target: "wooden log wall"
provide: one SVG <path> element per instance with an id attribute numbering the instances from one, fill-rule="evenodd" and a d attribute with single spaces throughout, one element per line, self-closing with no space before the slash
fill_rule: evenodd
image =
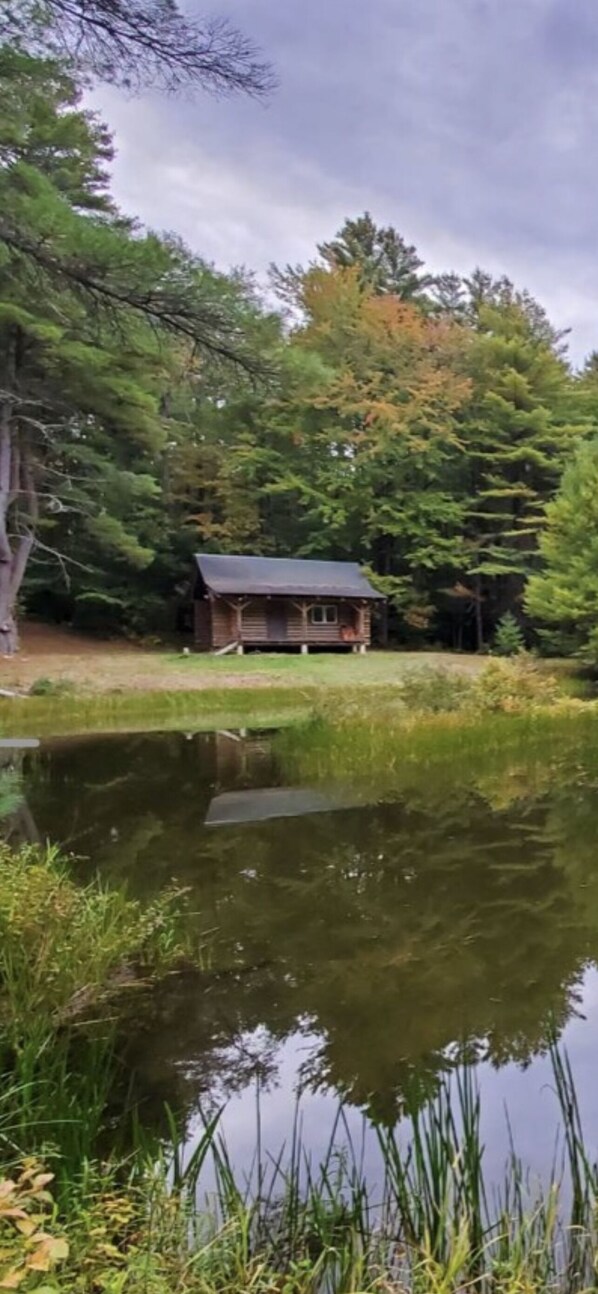
<path id="1" fill-rule="evenodd" d="M 299 646 L 304 642 L 313 647 L 351 644 L 343 636 L 343 627 L 354 629 L 356 643 L 363 642 L 369 644 L 371 635 L 371 610 L 369 604 L 359 608 L 357 604 L 329 599 L 326 605 L 338 605 L 338 624 L 313 624 L 309 614 L 305 623 L 299 601 L 289 598 L 284 600 L 286 615 L 286 636 L 276 639 L 270 636 L 268 608 L 274 602 L 264 598 L 242 598 L 242 642 L 249 645 L 284 645 Z M 200 649 L 221 648 L 237 640 L 238 614 L 234 599 L 221 598 L 203 599 L 195 602 L 195 642 Z"/>

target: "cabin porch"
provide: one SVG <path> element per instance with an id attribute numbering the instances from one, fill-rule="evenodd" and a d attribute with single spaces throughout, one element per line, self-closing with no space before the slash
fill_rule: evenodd
<path id="1" fill-rule="evenodd" d="M 356 599 L 230 596 L 209 595 L 195 602 L 195 642 L 200 650 L 220 650 L 229 646 L 241 652 L 247 647 L 268 648 L 293 648 L 306 652 L 312 647 L 343 647 L 357 651 L 365 651 L 370 642 L 371 628 L 370 606 L 366 600 Z"/>

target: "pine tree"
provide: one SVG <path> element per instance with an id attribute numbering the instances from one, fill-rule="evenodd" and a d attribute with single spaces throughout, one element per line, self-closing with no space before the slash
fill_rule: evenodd
<path id="1" fill-rule="evenodd" d="M 157 494 L 157 473 L 167 434 L 166 395 L 182 372 L 196 369 L 203 355 L 214 368 L 233 359 L 252 372 L 261 365 L 242 334 L 238 304 L 230 283 L 195 261 L 180 244 L 144 234 L 118 215 L 108 195 L 105 170 L 111 146 L 106 132 L 93 116 L 79 109 L 77 89 L 59 66 L 5 51 L 0 87 L 0 217 L 5 249 L 0 256 L 0 652 L 13 652 L 17 642 L 15 614 L 22 583 L 32 554 L 85 569 L 96 579 L 98 558 L 120 562 L 125 569 L 141 567 L 152 560 L 151 513 Z"/>
<path id="2" fill-rule="evenodd" d="M 498 622 L 493 642 L 493 651 L 495 655 L 504 656 L 513 656 L 523 651 L 525 644 L 524 634 L 518 621 L 511 612 L 506 612 Z"/>
<path id="3" fill-rule="evenodd" d="M 332 240 L 318 245 L 318 253 L 329 270 L 355 268 L 364 286 L 380 295 L 392 294 L 403 300 L 420 300 L 430 281 L 429 276 L 420 275 L 423 263 L 414 246 L 408 244 L 393 226 L 383 227 L 377 226 L 369 212 L 365 212 L 363 216 L 347 220 Z"/>
<path id="4" fill-rule="evenodd" d="M 464 489 L 467 499 L 464 539 L 469 555 L 462 579 L 469 587 L 476 617 L 478 647 L 484 639 L 484 616 L 491 623 L 521 598 L 524 581 L 534 566 L 538 535 L 543 526 L 545 505 L 556 490 L 564 462 L 584 428 L 571 405 L 569 376 L 564 362 L 538 326 L 536 315 L 509 298 L 505 304 L 479 305 L 476 332 L 469 351 L 467 368 L 473 384 L 472 396 L 459 429 L 464 451 Z"/>
<path id="5" fill-rule="evenodd" d="M 546 526 L 540 540 L 540 552 L 544 568 L 532 575 L 527 584 L 525 601 L 528 614 L 542 625 L 549 627 L 546 636 L 555 650 L 576 653 L 593 664 L 598 663 L 598 440 L 594 439 L 579 445 L 574 457 L 565 470 L 557 498 L 547 507 Z"/>

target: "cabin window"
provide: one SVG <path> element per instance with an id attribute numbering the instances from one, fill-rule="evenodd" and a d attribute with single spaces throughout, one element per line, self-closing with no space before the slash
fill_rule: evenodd
<path id="1" fill-rule="evenodd" d="M 338 609 L 336 605 L 324 605 L 313 606 L 310 613 L 311 621 L 314 625 L 333 625 L 338 623 Z"/>

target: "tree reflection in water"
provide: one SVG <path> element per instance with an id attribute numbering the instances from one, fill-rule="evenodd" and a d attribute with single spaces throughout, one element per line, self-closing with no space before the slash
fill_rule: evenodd
<path id="1" fill-rule="evenodd" d="M 241 1089 L 257 1071 L 264 1086 L 277 1080 L 277 1054 L 283 1041 L 298 1033 L 310 1040 L 301 1077 L 310 1085 L 325 1085 L 383 1120 L 394 1121 L 405 1095 L 423 1100 L 434 1091 L 440 1071 L 462 1058 L 529 1063 L 576 1008 L 583 971 L 598 958 L 598 871 L 595 866 L 596 780 L 579 749 L 573 769 L 535 762 L 533 771 L 514 759 L 498 775 L 480 766 L 475 789 L 455 779 L 449 793 L 422 772 L 421 785 L 393 801 L 359 803 L 365 792 L 333 789 L 334 810 L 261 819 L 254 797 L 251 820 L 205 825 L 215 799 L 225 793 L 279 789 L 285 782 L 267 738 L 235 739 L 231 734 L 155 734 L 56 741 L 24 762 L 28 801 L 40 836 L 60 840 L 79 857 L 82 877 L 97 867 L 110 882 L 126 881 L 133 892 L 149 894 L 172 879 L 189 888 L 199 930 L 208 936 L 209 960 L 203 972 L 173 979 L 126 1030 L 126 1055 L 149 1102 L 164 1100 L 187 1112 L 202 1101 Z"/>

